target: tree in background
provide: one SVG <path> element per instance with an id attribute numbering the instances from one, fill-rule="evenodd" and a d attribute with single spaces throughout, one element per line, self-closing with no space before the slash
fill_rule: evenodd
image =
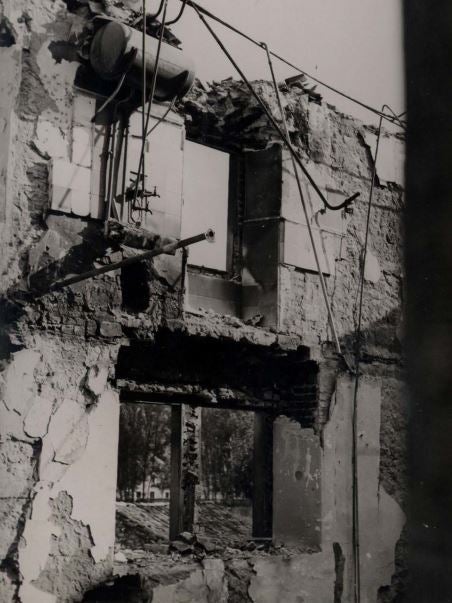
<path id="1" fill-rule="evenodd" d="M 253 437 L 254 414 L 250 412 L 210 409 L 204 408 L 202 413 L 201 446 L 202 485 L 204 498 L 208 500 L 215 500 L 219 497 L 227 504 L 232 504 L 235 499 L 252 498 Z"/>
<path id="2" fill-rule="evenodd" d="M 169 486 L 170 476 L 170 408 L 165 406 L 148 404 L 122 404 L 120 412 L 119 448 L 118 457 L 118 475 L 117 486 L 121 498 L 131 499 L 136 488 L 141 484 L 144 495 L 146 483 L 157 483 L 162 489 Z"/>

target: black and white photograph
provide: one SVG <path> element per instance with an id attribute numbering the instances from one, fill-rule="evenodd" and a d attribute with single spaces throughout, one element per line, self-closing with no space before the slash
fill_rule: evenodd
<path id="1" fill-rule="evenodd" d="M 452 2 L 413 0 L 0 0 L 0 603 L 452 603 Z"/>

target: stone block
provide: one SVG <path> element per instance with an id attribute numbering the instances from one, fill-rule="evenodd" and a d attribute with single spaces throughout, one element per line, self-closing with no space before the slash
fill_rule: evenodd
<path id="1" fill-rule="evenodd" d="M 34 142 L 35 146 L 39 149 L 41 153 L 46 153 L 49 157 L 68 159 L 68 146 L 60 128 L 49 121 L 40 119 L 39 118 L 36 130 L 36 136 Z"/>
<path id="2" fill-rule="evenodd" d="M 389 136 L 381 135 L 377 160 L 377 175 L 381 183 L 395 183 L 401 186 L 404 186 L 404 143 L 393 136 Z M 365 141 L 370 148 L 373 158 L 375 155 L 377 135 L 366 131 L 365 136 Z"/>
<path id="3" fill-rule="evenodd" d="M 296 224 L 285 220 L 284 227 L 284 252 L 283 259 L 284 263 L 289 264 L 302 269 L 313 271 L 317 271 L 317 266 L 307 226 L 303 224 Z M 322 271 L 325 274 L 331 274 L 334 270 L 334 248 L 331 244 L 331 235 L 314 227 L 313 232 Z"/>
<path id="4" fill-rule="evenodd" d="M 66 213 L 71 213 L 72 207 L 72 190 L 69 188 L 57 185 L 53 185 L 51 188 L 51 202 L 50 206 L 52 210 L 60 211 Z"/>
<path id="5" fill-rule="evenodd" d="M 51 186 L 58 186 L 74 190 L 88 192 L 90 191 L 90 170 L 85 167 L 76 165 L 65 160 L 59 159 L 52 160 L 51 171 Z"/>
<path id="6" fill-rule="evenodd" d="M 91 97 L 78 93 L 76 93 L 74 97 L 73 104 L 73 120 L 74 124 L 83 126 L 87 126 L 91 124 L 91 120 L 94 115 L 95 111 L 95 99 Z"/>
<path id="7" fill-rule="evenodd" d="M 41 438 L 44 437 L 47 432 L 49 421 L 53 406 L 53 400 L 41 396 L 37 396 L 34 400 L 24 420 L 24 430 L 27 435 L 31 437 Z"/>
<path id="8" fill-rule="evenodd" d="M 74 126 L 72 132 L 72 161 L 74 164 L 89 168 L 92 164 L 92 133 L 91 128 L 78 126 Z"/>
<path id="9" fill-rule="evenodd" d="M 104 337 L 110 338 L 121 337 L 122 335 L 122 328 L 120 324 L 116 322 L 102 321 L 100 324 L 100 335 Z"/>
<path id="10" fill-rule="evenodd" d="M 50 172 L 51 208 L 55 210 L 67 213 L 71 212 L 77 215 L 85 216 L 89 215 L 90 209 L 90 170 L 85 167 L 79 166 L 64 160 L 58 159 L 53 161 Z"/>
<path id="11" fill-rule="evenodd" d="M 91 203 L 91 197 L 84 192 L 82 193 L 78 191 L 73 191 L 71 195 L 71 213 L 84 217 L 90 215 Z"/>

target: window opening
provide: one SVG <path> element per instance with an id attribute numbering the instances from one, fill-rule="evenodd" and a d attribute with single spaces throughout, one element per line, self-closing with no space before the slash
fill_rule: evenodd
<path id="1" fill-rule="evenodd" d="M 215 230 L 216 238 L 213 245 L 208 245 L 201 244 L 189 251 L 188 264 L 226 272 L 228 265 L 228 223 L 230 154 L 195 142 L 186 141 L 184 148 L 184 171 L 182 225 L 182 237 L 193 232 L 200 232 L 210 227 Z"/>
<path id="2" fill-rule="evenodd" d="M 272 442 L 271 436 L 272 421 L 266 414 L 249 411 L 198 407 L 181 404 L 128 403 L 121 403 L 118 461 L 116 528 L 116 548 L 123 552 L 152 551 L 166 552 L 182 542 L 193 552 L 198 546 L 210 551 L 228 548 L 248 548 L 252 539 L 271 538 Z"/>
<path id="3" fill-rule="evenodd" d="M 169 518 L 169 508 L 170 464 L 171 410 L 168 406 L 148 404 L 121 404 L 120 413 L 116 521 L 116 546 L 122 550 L 148 550 L 153 544 L 168 542 Z"/>
<path id="4" fill-rule="evenodd" d="M 254 413 L 243 411 L 220 410 L 212 408 L 203 408 L 201 430 L 201 465 L 200 490 L 196 527 L 197 533 L 210 539 L 219 544 L 239 545 L 252 538 L 253 470 Z"/>

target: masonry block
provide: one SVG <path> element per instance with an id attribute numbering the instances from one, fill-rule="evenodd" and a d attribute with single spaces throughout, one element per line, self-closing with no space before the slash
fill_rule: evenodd
<path id="1" fill-rule="evenodd" d="M 92 164 L 92 131 L 91 127 L 74 126 L 72 132 L 72 162 L 78 165 L 90 168 Z"/>
<path id="2" fill-rule="evenodd" d="M 76 93 L 74 97 L 73 112 L 73 122 L 77 125 L 86 126 L 91 124 L 91 120 L 94 115 L 95 111 L 95 106 L 96 102 L 94 98 L 78 93 Z"/>
<path id="3" fill-rule="evenodd" d="M 73 213 L 77 215 L 86 216 L 90 214 L 90 170 L 85 167 L 79 166 L 61 159 L 57 159 L 52 162 L 50 173 L 50 181 L 51 209 L 68 213 Z"/>

